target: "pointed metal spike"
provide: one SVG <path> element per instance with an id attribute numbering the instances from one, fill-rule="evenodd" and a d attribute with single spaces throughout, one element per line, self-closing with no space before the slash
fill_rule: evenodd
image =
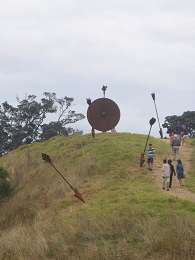
<path id="1" fill-rule="evenodd" d="M 143 152 L 142 154 L 141 152 L 140 163 L 140 167 L 142 167 L 145 161 L 144 156 Z"/>
<path id="2" fill-rule="evenodd" d="M 74 196 L 76 197 L 84 203 L 85 203 L 85 202 L 82 196 L 79 192 L 77 188 L 73 189 L 75 190 L 75 192 Z"/>

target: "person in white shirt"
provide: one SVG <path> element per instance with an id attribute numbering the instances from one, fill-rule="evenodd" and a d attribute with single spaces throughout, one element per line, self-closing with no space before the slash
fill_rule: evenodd
<path id="1" fill-rule="evenodd" d="M 163 188 L 161 189 L 165 189 L 166 188 L 168 192 L 169 190 L 170 176 L 171 172 L 170 165 L 168 164 L 166 159 L 164 159 L 163 162 L 162 170 L 163 184 Z"/>

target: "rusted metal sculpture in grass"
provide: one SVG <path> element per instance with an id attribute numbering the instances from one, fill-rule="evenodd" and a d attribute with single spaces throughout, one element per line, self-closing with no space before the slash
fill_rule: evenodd
<path id="1" fill-rule="evenodd" d="M 99 131 L 105 132 L 114 129 L 118 123 L 120 119 L 120 110 L 118 106 L 113 100 L 106 98 L 105 97 L 105 93 L 107 88 L 108 87 L 103 85 L 102 89 L 103 93 L 103 98 L 101 98 L 97 99 L 92 102 L 91 103 L 91 99 L 87 99 L 87 103 L 89 106 L 87 112 L 87 118 L 89 123 L 92 127 L 92 136 L 95 137 L 95 129 Z"/>
<path id="2" fill-rule="evenodd" d="M 74 196 L 76 197 L 84 203 L 85 203 L 85 202 L 82 196 L 79 192 L 77 188 L 73 188 L 72 186 L 66 179 L 53 164 L 49 155 L 42 153 L 42 159 L 47 162 L 51 164 L 52 166 L 59 174 L 65 181 L 75 193 Z"/>
<path id="3" fill-rule="evenodd" d="M 159 129 L 160 137 L 163 138 L 163 134 L 162 129 L 160 125 L 160 123 L 157 110 L 155 99 L 155 93 L 151 93 L 152 98 L 154 102 L 156 113 L 158 121 L 159 127 Z"/>
<path id="4" fill-rule="evenodd" d="M 149 122 L 150 126 L 149 132 L 147 138 L 143 153 L 141 153 L 140 162 L 140 167 L 142 167 L 145 161 L 144 157 L 146 149 L 148 142 L 148 141 L 153 124 L 156 122 L 156 119 L 152 117 Z"/>

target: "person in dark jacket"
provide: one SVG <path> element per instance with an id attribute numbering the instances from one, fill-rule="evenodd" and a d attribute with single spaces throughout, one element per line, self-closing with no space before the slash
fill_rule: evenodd
<path id="1" fill-rule="evenodd" d="M 183 129 L 183 128 L 178 120 L 176 127 L 175 128 L 175 133 L 177 136 L 180 141 L 182 135 Z"/>
<path id="2" fill-rule="evenodd" d="M 180 141 L 177 136 L 178 135 L 174 135 L 174 139 L 172 140 L 172 144 L 173 158 L 174 162 L 175 160 L 177 155 L 178 157 L 179 153 Z"/>
<path id="3" fill-rule="evenodd" d="M 170 175 L 170 179 L 169 188 L 173 187 L 172 186 L 172 181 L 173 173 L 175 177 L 176 175 L 175 169 L 172 163 L 172 160 L 170 159 L 169 158 L 168 163 L 170 166 L 171 171 Z"/>
<path id="4" fill-rule="evenodd" d="M 184 168 L 181 160 L 179 159 L 178 158 L 176 167 L 177 177 L 179 181 L 180 187 L 184 187 L 183 179 L 185 178 L 184 173 Z"/>

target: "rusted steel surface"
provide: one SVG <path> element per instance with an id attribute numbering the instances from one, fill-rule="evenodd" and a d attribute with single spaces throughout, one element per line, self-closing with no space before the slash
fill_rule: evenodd
<path id="1" fill-rule="evenodd" d="M 145 145 L 145 147 L 143 153 L 141 153 L 140 160 L 140 167 L 142 167 L 145 161 L 145 159 L 144 158 L 146 149 L 148 142 L 151 130 L 153 125 L 156 121 L 156 119 L 152 117 L 149 122 L 150 126 L 149 132 L 147 138 Z"/>
<path id="2" fill-rule="evenodd" d="M 163 133 L 162 128 L 160 128 L 159 132 L 160 134 L 162 140 L 163 138 Z"/>
<path id="3" fill-rule="evenodd" d="M 74 196 L 76 197 L 84 203 L 85 203 L 85 202 L 82 196 L 79 192 L 77 188 L 74 189 L 75 193 Z"/>
<path id="4" fill-rule="evenodd" d="M 144 156 L 143 152 L 142 154 L 141 152 L 140 161 L 140 167 L 142 167 L 145 161 Z"/>
<path id="5" fill-rule="evenodd" d="M 161 139 L 163 139 L 163 132 L 161 126 L 160 128 L 160 123 L 157 109 L 155 99 L 155 93 L 151 93 L 152 98 L 154 102 L 156 113 L 158 121 L 159 127 L 159 131 Z"/>
<path id="6" fill-rule="evenodd" d="M 96 130 L 105 132 L 110 130 L 114 128 L 118 123 L 120 119 L 120 110 L 118 106 L 113 100 L 106 98 L 101 98 L 94 100 L 88 108 L 87 113 L 87 118 L 90 125 Z"/>
<path id="7" fill-rule="evenodd" d="M 47 162 L 51 164 L 51 165 L 59 174 L 65 181 L 75 193 L 74 196 L 76 197 L 84 203 L 85 203 L 85 202 L 82 196 L 79 192 L 77 188 L 73 188 L 73 187 L 67 180 L 60 172 L 53 164 L 49 155 L 42 153 L 42 159 Z"/>

